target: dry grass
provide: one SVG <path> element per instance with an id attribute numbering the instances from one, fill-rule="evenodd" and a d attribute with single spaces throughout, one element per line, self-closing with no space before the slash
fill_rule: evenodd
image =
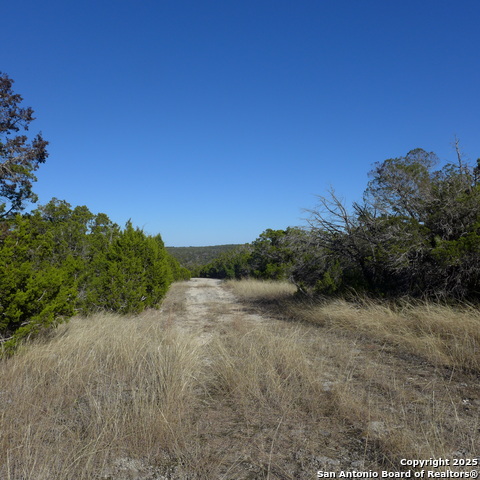
<path id="1" fill-rule="evenodd" d="M 290 297 L 295 293 L 296 289 L 290 282 L 272 281 L 245 280 L 239 281 L 231 280 L 226 282 L 226 286 L 242 299 L 250 301 L 269 301 L 283 299 Z"/>
<path id="2" fill-rule="evenodd" d="M 352 303 L 340 300 L 316 304 L 285 297 L 283 286 L 279 286 L 276 302 L 273 286 L 269 291 L 270 303 L 262 307 L 270 314 L 274 311 L 283 320 L 294 319 L 301 322 L 305 330 L 309 324 L 318 328 L 309 330 L 315 349 L 323 356 L 323 373 L 331 407 L 330 416 L 339 425 L 345 421 L 363 441 L 365 460 L 396 470 L 400 458 L 418 458 L 445 457 L 480 454 L 480 388 L 477 377 L 480 367 L 480 312 L 472 307 L 457 308 L 428 304 L 414 305 L 410 304 L 394 307 L 367 301 Z M 234 282 L 229 285 L 237 296 L 261 309 L 263 303 L 249 292 L 256 291 L 255 283 L 250 281 L 245 286 Z M 272 302 L 276 304 L 275 310 L 271 308 Z"/>
<path id="3" fill-rule="evenodd" d="M 203 384 L 202 367 L 196 343 L 184 333 L 180 336 L 153 318 L 144 317 L 132 319 L 108 315 L 102 315 L 89 318 L 77 318 L 59 328 L 50 341 L 27 347 L 13 358 L 0 364 L 0 454 L 4 461 L 0 468 L 0 479 L 91 479 L 118 456 L 145 457 L 150 461 L 166 453 L 175 455 L 182 450 L 182 433 L 188 431 L 192 414 L 194 390 Z"/>
<path id="4" fill-rule="evenodd" d="M 349 302 L 341 299 L 316 303 L 293 300 L 294 286 L 287 283 L 265 282 L 247 280 L 229 282 L 228 286 L 240 298 L 247 302 L 261 304 L 263 300 L 276 303 L 287 317 L 335 330 L 365 335 L 375 341 L 388 342 L 414 354 L 421 356 L 436 364 L 480 372 L 480 309 L 467 305 L 454 307 L 425 302 L 415 304 L 407 302 L 401 305 L 393 305 L 361 299 L 356 302 Z"/>
<path id="5" fill-rule="evenodd" d="M 314 362 L 310 352 L 311 341 L 304 337 L 305 332 L 294 328 L 287 329 L 270 325 L 254 325 L 241 322 L 223 336 L 217 337 L 211 345 L 211 358 L 215 358 L 215 383 L 214 388 L 217 392 L 232 398 L 238 406 L 248 415 L 252 413 L 252 405 L 259 409 L 275 409 L 277 414 L 282 415 L 291 414 L 292 410 L 304 408 L 311 412 L 316 411 L 323 411 L 323 405 L 319 404 L 319 397 L 322 391 L 322 371 L 321 358 Z"/>
<path id="6" fill-rule="evenodd" d="M 480 373 L 480 310 L 472 307 L 451 307 L 426 303 L 414 305 L 410 304 L 394 307 L 366 300 L 359 305 L 341 300 L 337 300 L 323 305 L 309 306 L 297 312 L 303 320 L 331 328 L 361 333 L 379 341 L 385 341 L 423 357 L 436 364 L 476 371 Z"/>
<path id="7" fill-rule="evenodd" d="M 237 315 L 230 329 L 216 336 L 207 346 L 167 320 L 173 312 L 169 309 L 164 322 L 155 312 L 134 319 L 102 314 L 89 318 L 77 318 L 57 329 L 51 338 L 26 347 L 17 355 L 0 364 L 0 455 L 3 460 L 0 466 L 0 478 L 10 480 L 77 479 L 216 478 L 302 478 L 281 469 L 282 459 L 286 452 L 298 450 L 305 441 L 303 430 L 314 427 L 314 419 L 323 413 L 325 406 L 322 402 L 321 359 L 314 362 L 309 354 L 311 342 L 299 329 L 257 325 Z M 295 427 L 299 429 L 295 441 L 289 432 Z M 246 467 L 252 476 L 244 477 Z"/>
<path id="8" fill-rule="evenodd" d="M 291 301 L 292 287 L 265 282 L 244 284 L 229 284 L 235 293 L 272 315 L 281 311 L 281 319 L 296 318 L 303 322 L 262 319 L 242 311 L 237 305 L 227 316 L 228 304 L 211 305 L 212 296 L 207 294 L 196 324 L 185 304 L 187 283 L 174 285 L 161 312 L 149 312 L 133 319 L 106 315 L 74 319 L 47 338 L 23 348 L 17 355 L 0 363 L 0 478 L 8 480 L 87 479 L 109 480 L 186 479 L 312 479 L 317 471 L 400 469 L 399 459 L 480 455 L 480 390 L 474 370 L 476 364 L 465 352 L 477 353 L 476 311 L 465 309 L 459 312 L 429 305 L 392 309 L 381 305 L 334 302 L 329 305 L 307 305 Z M 201 331 L 202 322 L 212 327 L 208 337 L 200 339 L 189 332 Z M 471 369 L 460 373 L 458 365 Z"/>

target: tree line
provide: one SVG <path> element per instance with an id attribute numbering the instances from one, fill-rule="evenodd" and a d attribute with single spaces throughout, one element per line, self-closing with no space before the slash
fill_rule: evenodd
<path id="1" fill-rule="evenodd" d="M 197 276 L 200 269 L 205 265 L 209 263 L 222 254 L 228 251 L 239 247 L 239 244 L 227 244 L 223 245 L 205 246 L 195 247 L 191 246 L 187 247 L 166 247 L 168 253 L 178 260 L 182 266 L 186 267 L 192 274 L 192 276 Z"/>
<path id="2" fill-rule="evenodd" d="M 362 200 L 348 208 L 333 190 L 326 196 L 318 197 L 318 205 L 309 211 L 308 227 L 282 230 L 266 230 L 255 242 L 232 253 L 228 253 L 203 268 L 200 275 L 222 278 L 236 278 L 249 277 L 269 279 L 290 279 L 298 288 L 299 292 L 310 295 L 342 295 L 353 291 L 384 298 L 405 296 L 443 300 L 479 301 L 480 297 L 480 158 L 474 166 L 465 162 L 456 141 L 457 161 L 436 169 L 438 159 L 435 154 L 421 149 L 412 150 L 403 157 L 388 159 L 374 165 Z"/>
<path id="3" fill-rule="evenodd" d="M 21 107 L 22 97 L 12 91 L 13 80 L 4 74 L 0 74 L 0 343 L 3 353 L 13 352 L 20 340 L 30 337 L 78 313 L 87 314 L 100 310 L 124 313 L 137 313 L 148 307 L 157 307 L 172 281 L 189 278 L 190 272 L 167 252 L 160 235 L 150 236 L 128 222 L 122 229 L 104 214 L 94 214 L 85 206 L 73 207 L 65 201 L 54 199 L 29 213 L 22 213 L 28 204 L 37 200 L 31 186 L 36 180 L 34 173 L 48 156 L 47 143 L 39 133 L 30 141 L 27 133 L 30 123 L 34 120 L 32 108 Z"/>

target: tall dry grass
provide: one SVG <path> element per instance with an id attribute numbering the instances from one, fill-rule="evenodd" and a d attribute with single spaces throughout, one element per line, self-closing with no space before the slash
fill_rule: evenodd
<path id="1" fill-rule="evenodd" d="M 480 431 L 479 393 L 472 373 L 459 374 L 458 369 L 442 370 L 437 364 L 467 365 L 462 338 L 472 335 L 470 350 L 476 351 L 475 312 L 465 309 L 459 312 L 430 305 L 392 309 L 378 304 L 351 304 L 337 301 L 327 305 L 303 304 L 292 300 L 292 287 L 268 282 L 241 282 L 230 285 L 237 295 L 273 314 L 262 319 L 227 305 L 204 305 L 196 320 L 185 306 L 186 284 L 174 286 L 161 311 L 130 318 L 107 315 L 75 319 L 53 332 L 50 337 L 24 347 L 17 355 L 0 363 L 0 478 L 9 480 L 84 479 L 112 480 L 179 479 L 310 479 L 317 469 L 337 470 L 380 469 L 399 470 L 399 459 L 479 455 Z M 206 324 L 209 328 L 209 337 L 196 337 Z M 283 320 L 290 318 L 301 322 L 271 319 L 279 311 Z"/>
<path id="2" fill-rule="evenodd" d="M 327 302 L 300 301 L 292 295 L 288 296 L 284 285 L 279 284 L 276 298 L 274 283 L 268 286 L 268 303 L 263 303 L 259 292 L 263 284 L 250 280 L 230 283 L 229 288 L 244 301 L 279 317 L 291 324 L 300 321 L 303 329 L 311 338 L 311 349 L 322 357 L 322 368 L 318 372 L 329 395 L 323 398 L 326 414 L 339 425 L 346 421 L 358 438 L 362 439 L 366 461 L 392 469 L 397 469 L 401 458 L 422 458 L 439 457 L 450 458 L 454 455 L 480 455 L 480 393 L 477 377 L 480 367 L 480 311 L 470 306 L 454 307 L 426 303 L 394 305 L 364 300 L 353 302 L 338 299 Z M 308 385 L 308 381 L 302 380 L 302 385 Z"/>
<path id="3" fill-rule="evenodd" d="M 213 368 L 215 382 L 214 390 L 234 400 L 236 405 L 249 415 L 252 411 L 252 405 L 261 410 L 266 409 L 275 410 L 276 414 L 283 415 L 301 409 L 323 413 L 324 407 L 321 402 L 322 392 L 322 359 L 311 356 L 311 342 L 300 329 L 290 328 L 277 328 L 271 325 L 253 325 L 246 323 L 228 331 L 224 336 L 216 337 L 210 346 L 211 356 L 215 361 Z"/>
<path id="4" fill-rule="evenodd" d="M 143 458 L 153 462 L 159 456 L 182 451 L 182 439 L 187 431 L 194 406 L 194 390 L 204 383 L 202 368 L 197 344 L 188 334 L 169 329 L 152 317 L 126 318 L 110 315 L 99 315 L 89 318 L 75 318 L 68 324 L 60 326 L 51 339 L 26 347 L 12 358 L 0 363 L 0 478 L 12 480 L 92 479 L 120 456 Z"/>
<path id="5" fill-rule="evenodd" d="M 287 299 L 293 295 L 296 291 L 296 287 L 291 283 L 284 281 L 255 280 L 251 279 L 246 279 L 241 281 L 231 280 L 225 282 L 227 288 L 233 290 L 236 295 L 245 300 L 252 301 L 258 301 L 262 302 L 269 301 L 278 301 L 282 299 Z"/>
<path id="6" fill-rule="evenodd" d="M 238 297 L 248 302 L 259 303 L 263 301 L 276 302 L 278 306 L 288 317 L 308 323 L 332 329 L 364 335 L 381 342 L 389 342 L 414 354 L 419 355 L 438 365 L 442 365 L 480 372 L 480 309 L 470 305 L 449 306 L 426 302 L 413 302 L 405 301 L 399 305 L 359 298 L 351 301 L 340 299 L 319 302 L 294 300 L 295 287 L 285 282 L 264 282 L 252 280 L 230 281 L 228 285 Z"/>
<path id="7" fill-rule="evenodd" d="M 348 302 L 344 300 L 337 300 L 326 303 L 298 309 L 298 313 L 303 320 L 328 327 L 361 333 L 374 339 L 391 343 L 423 357 L 436 364 L 476 371 L 480 371 L 480 309 L 470 306 L 459 306 L 455 307 L 430 303 L 405 303 L 401 305 L 390 305 L 365 300 L 359 303 Z"/>

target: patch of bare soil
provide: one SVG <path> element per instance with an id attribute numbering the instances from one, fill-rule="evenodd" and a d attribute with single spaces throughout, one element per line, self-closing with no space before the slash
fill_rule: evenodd
<path id="1" fill-rule="evenodd" d="M 245 321 L 257 323 L 266 321 L 265 316 L 253 313 L 247 313 L 245 307 L 240 304 L 232 293 L 223 287 L 222 281 L 217 279 L 194 278 L 183 284 L 187 286 L 182 292 L 182 301 L 185 307 L 181 313 L 177 312 L 173 313 L 170 311 L 170 321 L 178 327 L 197 333 L 199 341 L 204 343 L 209 341 L 215 333 L 221 332 L 225 328 L 240 318 Z M 167 299 L 163 311 L 169 311 L 169 300 Z"/>

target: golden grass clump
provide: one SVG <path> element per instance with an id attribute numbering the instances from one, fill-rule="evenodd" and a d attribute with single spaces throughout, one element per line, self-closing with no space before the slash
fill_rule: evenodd
<path id="1" fill-rule="evenodd" d="M 252 327 L 245 325 L 228 331 L 224 336 L 216 338 L 211 345 L 211 358 L 215 359 L 213 370 L 216 391 L 233 399 L 238 406 L 251 413 L 253 404 L 256 409 L 267 408 L 281 414 L 296 410 L 303 410 L 323 412 L 324 406 L 321 401 L 322 389 L 322 363 L 318 359 L 314 361 L 311 352 L 310 341 L 300 329 L 292 328 L 276 328 L 271 325 L 259 325 Z"/>
<path id="2" fill-rule="evenodd" d="M 432 363 L 471 370 L 480 371 L 480 310 L 469 307 L 453 307 L 428 303 L 416 304 L 412 303 L 397 307 L 371 301 L 357 304 L 343 300 L 336 300 L 323 304 L 306 306 L 297 313 L 301 318 L 311 323 L 323 325 L 327 327 L 360 333 L 380 341 L 386 341 L 404 348 L 412 353 L 427 358 Z"/>
<path id="3" fill-rule="evenodd" d="M 274 281 L 246 279 L 241 281 L 233 280 L 226 281 L 226 286 L 232 290 L 238 297 L 248 301 L 270 301 L 284 299 L 292 296 L 296 291 L 296 287 L 292 284 L 286 281 Z"/>
<path id="4" fill-rule="evenodd" d="M 183 435 L 188 429 L 193 406 L 193 391 L 202 381 L 202 363 L 196 342 L 185 332 L 179 333 L 146 316 L 133 319 L 109 315 L 98 315 L 91 318 L 75 318 L 68 324 L 60 326 L 49 341 L 32 345 L 0 364 L 0 457 L 5 460 L 0 466 L 0 478 L 38 480 L 92 478 L 118 455 L 151 457 L 180 448 Z"/>

